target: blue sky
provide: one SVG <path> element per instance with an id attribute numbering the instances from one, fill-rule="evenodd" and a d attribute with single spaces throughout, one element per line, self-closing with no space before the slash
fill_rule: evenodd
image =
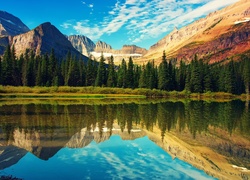
<path id="1" fill-rule="evenodd" d="M 109 44 L 115 49 L 119 49 L 126 44 L 132 44 L 149 49 L 150 46 L 154 44 L 173 30 L 175 27 L 180 28 L 209 13 L 236 2 L 239 0 L 59 0 L 24 0 L 20 1 L 14 0 L 5 0 L 1 2 L 0 10 L 6 11 L 18 17 L 31 29 L 32 29 L 44 22 L 50 22 L 58 28 L 63 33 L 67 35 L 78 34 L 85 35 L 95 42 L 99 40 L 103 41 Z"/>

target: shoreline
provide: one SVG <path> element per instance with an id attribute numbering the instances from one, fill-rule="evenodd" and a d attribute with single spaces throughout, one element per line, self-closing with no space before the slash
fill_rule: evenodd
<path id="1" fill-rule="evenodd" d="M 229 101 L 237 99 L 243 101 L 247 101 L 248 99 L 246 94 L 236 95 L 230 93 L 222 92 L 217 92 L 195 93 L 191 93 L 187 91 L 180 91 L 182 92 L 174 91 L 165 91 L 154 89 L 147 89 L 139 88 L 135 89 L 127 88 L 121 88 L 99 87 L 95 87 L 91 86 L 87 87 L 71 87 L 67 86 L 51 87 L 30 87 L 16 86 L 18 87 L 12 86 L 0 86 L 0 99 L 7 98 L 46 98 L 50 99 L 57 98 L 55 99 L 71 98 L 78 99 L 85 98 L 93 98 L 97 99 L 110 98 L 157 98 L 187 100 L 193 100 L 216 101 Z"/>

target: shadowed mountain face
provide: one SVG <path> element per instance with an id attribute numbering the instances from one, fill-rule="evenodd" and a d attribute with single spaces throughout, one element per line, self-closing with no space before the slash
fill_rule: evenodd
<path id="1" fill-rule="evenodd" d="M 13 36 L 21 34 L 29 31 L 29 28 L 18 18 L 4 11 L 0 11 L 0 36 L 3 35 L 8 36 Z"/>
<path id="2" fill-rule="evenodd" d="M 0 168 L 1 170 L 9 167 L 15 164 L 27 154 L 27 151 L 24 149 L 15 146 L 9 145 L 11 146 L 0 146 Z"/>

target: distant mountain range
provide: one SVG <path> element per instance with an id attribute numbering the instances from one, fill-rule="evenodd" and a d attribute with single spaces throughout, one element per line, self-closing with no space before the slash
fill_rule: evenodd
<path id="1" fill-rule="evenodd" d="M 175 28 L 172 32 L 153 45 L 147 50 L 134 45 L 125 45 L 119 50 L 115 50 L 105 42 L 99 41 L 95 44 L 92 40 L 85 36 L 81 35 L 77 35 L 65 36 L 54 26 L 50 23 L 44 23 L 31 30 L 18 18 L 4 11 L 0 11 L 0 55 L 2 55 L 7 45 L 15 46 L 17 56 L 25 52 L 26 49 L 32 49 L 37 55 L 41 54 L 48 53 L 54 48 L 56 56 L 64 58 L 68 51 L 75 55 L 80 56 L 84 59 L 91 55 L 97 59 L 102 55 L 109 56 L 113 55 L 116 63 L 119 64 L 122 59 L 127 59 L 131 56 L 138 65 L 154 59 L 157 65 L 160 63 L 163 51 L 165 51 L 168 58 L 176 58 L 179 60 L 191 61 L 195 54 L 209 63 L 220 62 L 232 57 L 237 58 L 237 54 L 248 53 L 250 50 L 250 0 L 240 0 L 240 1 L 223 9 L 210 14 L 206 17 L 198 20 L 191 24 L 180 29 Z"/>

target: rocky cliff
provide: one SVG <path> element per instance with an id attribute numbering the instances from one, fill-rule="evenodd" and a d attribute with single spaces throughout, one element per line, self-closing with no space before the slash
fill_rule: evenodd
<path id="1" fill-rule="evenodd" d="M 2 35 L 9 36 L 7 35 L 13 36 L 21 34 L 29 31 L 29 28 L 18 18 L 4 11 L 0 11 L 0 36 Z"/>
<path id="2" fill-rule="evenodd" d="M 94 51 L 98 53 L 103 53 L 101 52 L 106 53 L 111 53 L 113 51 L 111 46 L 108 44 L 104 42 L 100 41 L 99 40 L 96 44 L 95 50 Z"/>
<path id="3" fill-rule="evenodd" d="M 117 50 L 116 53 L 119 54 L 138 54 L 143 55 L 147 53 L 147 50 L 144 48 L 139 47 L 135 45 L 124 45 L 121 50 Z"/>
<path id="4" fill-rule="evenodd" d="M 250 20 L 249 9 L 250 5 L 250 1 L 246 0 L 242 0 L 221 10 L 213 12 L 204 18 L 198 20 L 191 24 L 180 29 L 179 30 L 175 28 L 173 31 L 151 47 L 146 55 L 141 59 L 145 60 L 149 60 L 153 59 L 158 60 L 159 64 L 162 54 L 163 50 L 165 50 L 168 57 L 176 57 L 182 59 L 190 60 L 196 53 L 201 57 L 211 57 L 211 62 L 216 62 L 224 60 L 225 57 L 229 57 L 233 54 L 242 53 L 241 49 L 248 50 L 250 49 L 249 43 L 247 41 L 249 32 L 247 27 L 236 27 L 234 26 L 238 24 L 246 23 Z M 213 59 L 219 52 L 223 52 L 223 56 L 218 57 L 215 59 Z M 237 30 L 241 31 L 236 38 L 233 36 L 237 34 Z M 228 51 L 226 50 L 233 48 L 235 51 Z M 221 48 L 216 49 L 217 45 Z M 245 28 L 246 32 L 244 32 L 244 28 Z M 243 35 L 245 37 L 240 37 Z M 240 45 L 240 47 L 236 46 Z M 236 34 L 232 33 L 235 32 Z"/>
<path id="5" fill-rule="evenodd" d="M 76 50 L 77 50 L 82 54 L 86 56 L 89 56 L 90 52 L 93 52 L 94 51 L 96 46 L 94 42 L 87 37 L 82 35 L 72 35 L 67 37 L 68 39 Z"/>

